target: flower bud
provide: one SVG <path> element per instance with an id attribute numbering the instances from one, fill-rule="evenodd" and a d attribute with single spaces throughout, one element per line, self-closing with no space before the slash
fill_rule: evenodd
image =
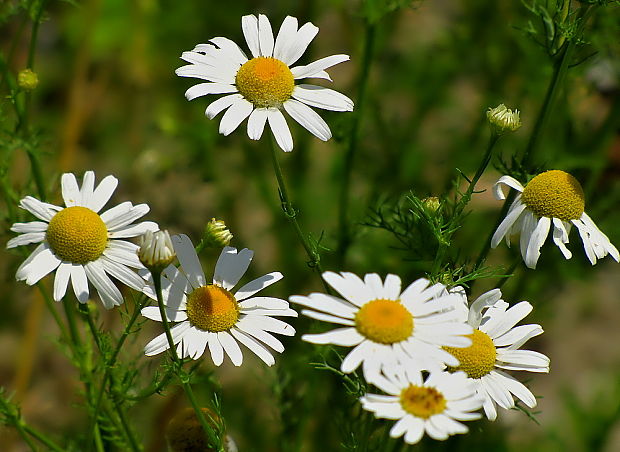
<path id="1" fill-rule="evenodd" d="M 28 68 L 20 71 L 17 78 L 18 86 L 22 89 L 26 91 L 32 91 L 37 87 L 39 82 L 37 74 Z"/>
<path id="2" fill-rule="evenodd" d="M 421 202 L 425 209 L 430 213 L 435 213 L 440 209 L 441 205 L 440 199 L 438 197 L 432 196 L 431 197 L 423 198 Z"/>
<path id="3" fill-rule="evenodd" d="M 233 237 L 232 233 L 228 230 L 224 221 L 213 218 L 206 225 L 202 241 L 203 246 L 207 248 L 220 248 L 228 246 Z"/>
<path id="4" fill-rule="evenodd" d="M 140 246 L 137 253 L 140 261 L 144 266 L 153 272 L 160 272 L 174 261 L 176 255 L 168 231 L 148 231 L 140 237 Z"/>
<path id="5" fill-rule="evenodd" d="M 513 111 L 507 108 L 504 104 L 500 104 L 497 108 L 489 108 L 486 115 L 490 125 L 494 132 L 498 134 L 515 131 L 522 126 L 518 109 Z"/>

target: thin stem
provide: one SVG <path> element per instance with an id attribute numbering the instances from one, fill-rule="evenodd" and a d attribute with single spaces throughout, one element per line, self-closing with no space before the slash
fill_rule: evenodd
<path id="1" fill-rule="evenodd" d="M 358 83 L 358 88 L 356 110 L 353 115 L 347 148 L 344 161 L 342 184 L 340 189 L 339 206 L 339 213 L 337 254 L 339 267 L 343 266 L 351 239 L 348 218 L 351 179 L 355 155 L 358 148 L 359 130 L 364 107 L 365 105 L 368 82 L 374 47 L 376 32 L 376 24 L 366 20 L 361 70 Z"/>
<path id="2" fill-rule="evenodd" d="M 43 434 L 38 431 L 27 425 L 23 425 L 22 427 L 24 431 L 41 443 L 49 450 L 56 452 L 62 452 L 66 450 L 57 445 Z M 33 448 L 29 441 L 24 438 L 31 448 Z"/>
<path id="3" fill-rule="evenodd" d="M 169 325 L 163 299 L 161 279 L 161 272 L 151 270 L 160 313 L 167 340 L 172 358 L 185 393 L 192 406 L 201 425 L 208 438 L 211 447 L 216 447 L 218 451 L 223 450 L 220 438 L 214 433 L 197 402 L 189 381 L 189 375 L 183 371 L 183 364 L 178 356 Z"/>
<path id="4" fill-rule="evenodd" d="M 298 212 L 294 207 L 289 197 L 278 156 L 278 150 L 272 139 L 270 146 L 273 166 L 278 186 L 279 194 L 281 202 L 281 208 L 289 222 L 292 224 L 293 228 L 309 259 L 308 265 L 316 271 L 320 276 L 323 272 L 320 262 L 320 254 L 310 242 L 307 236 L 303 232 L 297 219 Z M 329 290 L 322 278 L 321 279 L 326 290 Z"/>

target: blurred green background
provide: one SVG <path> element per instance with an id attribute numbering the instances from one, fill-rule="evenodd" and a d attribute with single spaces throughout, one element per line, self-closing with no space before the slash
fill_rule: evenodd
<path id="1" fill-rule="evenodd" d="M 406 283 L 424 275 L 424 267 L 386 231 L 363 226 L 378 206 L 389 206 L 410 190 L 418 196 L 450 196 L 458 169 L 470 176 L 477 168 L 488 139 L 485 109 L 502 103 L 521 111 L 523 128 L 498 142 L 498 156 L 481 180 L 466 223 L 454 238 L 461 261 L 474 258 L 494 226 L 501 205 L 488 190 L 502 173 L 502 163 L 523 152 L 554 69 L 541 41 L 544 24 L 521 3 L 467 0 L 361 2 L 349 0 L 200 2 L 96 0 L 81 2 L 48 1 L 39 33 L 34 68 L 41 82 L 32 96 L 31 122 L 36 137 L 29 143 L 41 156 L 51 202 L 59 203 L 59 174 L 94 169 L 98 180 L 111 173 L 121 181 L 111 203 L 128 200 L 150 204 L 149 218 L 173 233 L 186 233 L 197 243 L 205 223 L 213 217 L 225 220 L 235 237 L 232 245 L 256 250 L 248 278 L 279 269 L 286 277 L 268 292 L 281 298 L 321 290 L 320 281 L 305 264 L 307 258 L 281 213 L 269 155 L 268 130 L 259 143 L 248 140 L 244 124 L 228 138 L 218 134 L 219 119 L 208 121 L 203 112 L 215 95 L 187 102 L 182 94 L 197 81 L 174 76 L 181 52 L 216 36 L 227 36 L 245 48 L 240 22 L 243 14 L 267 13 L 275 30 L 287 14 L 316 24 L 321 30 L 299 64 L 337 53 L 350 54 L 351 61 L 330 69 L 333 88 L 357 100 L 367 16 L 375 4 L 390 10 L 377 21 L 365 108 L 353 113 L 320 112 L 335 134 L 327 144 L 315 139 L 289 118 L 296 149 L 280 158 L 304 228 L 316 239 L 322 235 L 324 269 L 399 274 Z M 426 442 L 411 450 L 497 450 L 620 451 L 620 272 L 610 257 L 591 268 L 575 230 L 571 234 L 572 261 L 565 261 L 556 247 L 546 243 L 536 272 L 519 265 L 503 289 L 506 302 L 530 301 L 536 308 L 525 322 L 541 324 L 547 333 L 527 345 L 551 357 L 550 375 L 519 375 L 540 398 L 538 425 L 519 412 L 501 412 L 499 422 L 470 424 L 471 434 L 442 443 Z M 586 211 L 617 246 L 620 242 L 620 8 L 611 4 L 595 12 L 561 92 L 533 159 L 539 169 L 564 169 L 580 179 L 586 192 Z M 274 369 L 265 368 L 248 354 L 241 370 L 227 364 L 214 373 L 222 385 L 222 405 L 228 428 L 242 450 L 342 450 L 358 408 L 350 396 L 323 391 L 324 387 L 341 388 L 339 378 L 308 366 L 327 351 L 309 346 L 296 337 L 285 341 L 287 348 Z M 13 279 L 23 255 L 5 251 L 1 260 L 2 274 L 0 330 L 0 384 L 17 395 L 25 419 L 57 439 L 80 434 L 84 427 L 76 374 L 55 344 L 56 331 L 34 290 Z M 9 133 L 14 122 L 8 98 L 2 100 L 1 164 L 3 177 L 17 199 L 1 199 L 3 241 L 12 237 L 10 208 L 23 196 L 36 194 L 23 144 Z M 26 66 L 31 23 L 22 1 L 0 3 L 0 51 L 13 74 Z M 184 400 L 173 387 L 129 411 L 149 452 L 163 450 L 162 427 Z M 343 266 L 337 266 L 338 199 L 348 136 L 355 115 L 360 115 L 360 134 L 352 171 L 350 219 L 353 242 Z M 146 322 L 125 355 L 135 357 L 160 327 Z M 27 450 L 11 429 L 0 429 L 0 450 Z M 488 265 L 509 265 L 516 254 L 504 246 L 490 252 Z M 116 331 L 123 325 L 117 311 L 104 312 L 96 300 L 104 327 Z M 474 296 L 497 285 L 498 279 L 483 279 L 472 284 Z M 147 381 L 161 358 L 142 358 Z M 301 317 L 292 322 L 301 335 L 311 326 Z M 217 253 L 204 257 L 206 269 L 213 268 Z M 211 371 L 212 363 L 205 355 L 201 369 Z"/>

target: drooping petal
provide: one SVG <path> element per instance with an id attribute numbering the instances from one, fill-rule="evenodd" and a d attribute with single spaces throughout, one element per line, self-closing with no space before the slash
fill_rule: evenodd
<path id="1" fill-rule="evenodd" d="M 313 110 L 306 105 L 294 99 L 290 99 L 283 104 L 284 108 L 291 117 L 306 129 L 322 141 L 326 141 L 330 139 L 332 135 L 329 127 L 325 121 Z"/>
<path id="2" fill-rule="evenodd" d="M 314 85 L 306 84 L 295 85 L 292 96 L 292 97 L 308 105 L 323 109 L 335 111 L 352 111 L 354 106 L 353 101 L 346 96 L 334 90 Z"/>
<path id="3" fill-rule="evenodd" d="M 277 108 L 269 108 L 267 111 L 267 118 L 271 129 L 276 141 L 281 149 L 286 152 L 292 151 L 293 147 L 293 141 L 290 130 L 282 113 Z"/>

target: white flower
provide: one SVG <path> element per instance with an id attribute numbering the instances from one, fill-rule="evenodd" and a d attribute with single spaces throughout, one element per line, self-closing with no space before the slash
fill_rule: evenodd
<path id="1" fill-rule="evenodd" d="M 262 136 L 264 125 L 268 122 L 279 146 L 286 152 L 293 150 L 293 139 L 281 109 L 285 110 L 292 118 L 321 140 L 326 141 L 331 137 L 331 131 L 323 119 L 308 106 L 335 111 L 352 111 L 353 103 L 349 98 L 334 90 L 310 84 L 295 84 L 295 80 L 309 78 L 331 79 L 325 70 L 339 63 L 349 60 L 349 55 L 334 55 L 323 58 L 306 65 L 291 67 L 303 54 L 318 32 L 318 28 L 311 23 L 307 23 L 298 29 L 297 19 L 289 16 L 285 18 L 275 39 L 269 20 L 265 15 L 248 15 L 242 17 L 242 30 L 253 58 L 249 59 L 236 43 L 225 37 L 212 38 L 209 44 L 199 44 L 191 51 L 183 52 L 181 58 L 190 64 L 176 70 L 176 74 L 183 77 L 199 78 L 208 81 L 192 86 L 185 94 L 188 100 L 211 94 L 228 94 L 210 104 L 204 113 L 211 119 L 226 109 L 218 130 L 224 135 L 229 135 L 249 116 L 247 131 L 249 138 L 257 141 Z"/>
<path id="2" fill-rule="evenodd" d="M 508 309 L 509 304 L 501 300 L 501 290 L 495 289 L 482 295 L 472 303 L 471 308 L 465 312 L 463 319 L 467 321 L 474 329 L 471 346 L 467 348 L 446 348 L 460 361 L 460 365 L 452 369 L 464 371 L 475 384 L 477 393 L 484 398 L 484 411 L 489 420 L 495 420 L 497 416 L 496 404 L 505 409 L 510 409 L 515 406 L 513 395 L 530 408 L 536 406 L 536 398 L 522 383 L 502 370 L 519 370 L 543 373 L 549 372 L 549 358 L 539 352 L 518 349 L 528 340 L 543 333 L 542 327 L 537 324 L 514 326 L 532 311 L 532 305 L 525 300 Z M 481 314 L 486 307 L 486 313 Z"/>
<path id="3" fill-rule="evenodd" d="M 95 175 L 93 171 L 86 171 L 81 190 L 74 175 L 70 173 L 63 174 L 61 179 L 62 195 L 66 208 L 43 202 L 29 196 L 20 201 L 20 206 L 42 221 L 12 224 L 11 230 L 23 234 L 8 241 L 7 248 L 36 243 L 41 243 L 18 269 L 16 275 L 17 280 L 24 280 L 31 286 L 56 269 L 53 294 L 54 300 L 59 301 L 64 297 L 70 280 L 76 297 L 83 304 L 89 299 L 88 280 L 95 286 L 104 306 L 108 309 L 123 302 L 123 297 L 108 275 L 137 290 L 142 290 L 145 281 L 127 267 L 143 269 L 136 253 L 138 246 L 123 239 L 140 236 L 148 230 L 155 231 L 159 227 L 153 222 L 130 224 L 150 211 L 147 204 L 134 205 L 130 202 L 124 202 L 102 213 L 97 214 L 109 200 L 118 184 L 118 180 L 111 175 L 104 178 L 95 189 Z"/>
<path id="4" fill-rule="evenodd" d="M 404 441 L 409 444 L 415 444 L 421 440 L 425 432 L 434 440 L 446 440 L 450 435 L 467 433 L 469 428 L 457 421 L 468 421 L 480 418 L 480 414 L 474 412 L 480 409 L 482 401 L 476 394 L 475 387 L 463 372 L 451 373 L 437 371 L 431 372 L 425 381 L 419 371 L 401 368 L 375 385 L 389 395 L 367 394 L 361 398 L 363 408 L 374 413 L 377 418 L 397 420 L 390 432 L 391 437 L 396 438 L 404 435 Z"/>
<path id="5" fill-rule="evenodd" d="M 365 380 L 372 383 L 380 377 L 380 371 L 402 365 L 423 369 L 441 368 L 444 363 L 454 366 L 458 364 L 454 357 L 443 350 L 441 346 L 466 347 L 472 342 L 464 336 L 472 332 L 471 327 L 464 322 L 457 322 L 458 314 L 454 309 L 457 303 L 462 303 L 460 296 L 443 294 L 445 286 L 439 283 L 429 287 L 429 280 L 419 279 L 401 292 L 401 280 L 397 275 L 388 274 L 383 284 L 378 274 L 367 274 L 363 280 L 353 273 L 341 273 L 325 272 L 322 277 L 347 300 L 320 293 L 313 293 L 308 296 L 292 296 L 289 301 L 308 307 L 302 314 L 315 319 L 345 326 L 322 334 L 305 334 L 301 339 L 316 344 L 331 344 L 355 348 L 343 360 L 341 370 L 347 374 L 362 365 Z"/>
<path id="6" fill-rule="evenodd" d="M 576 226 L 583 242 L 585 253 L 593 266 L 598 259 L 610 254 L 616 262 L 620 261 L 620 255 L 618 250 L 585 212 L 585 204 L 583 191 L 578 181 L 568 173 L 557 170 L 551 170 L 540 174 L 533 178 L 525 187 L 515 179 L 509 176 L 502 176 L 494 186 L 494 194 L 497 199 L 502 200 L 506 198 L 502 189 L 502 184 L 519 191 L 506 216 L 492 237 L 491 247 L 495 248 L 504 237 L 509 247 L 511 234 L 520 233 L 520 250 L 525 263 L 530 268 L 535 268 L 540 255 L 540 250 L 553 224 L 553 240 L 567 260 L 573 256 L 565 245 L 569 242 L 568 235 L 572 225 Z"/>
<path id="7" fill-rule="evenodd" d="M 276 361 L 264 344 L 281 353 L 285 346 L 270 333 L 292 336 L 296 333 L 293 327 L 273 316 L 297 317 L 297 313 L 290 308 L 287 301 L 271 297 L 253 297 L 257 292 L 281 279 L 282 273 L 272 272 L 245 284 L 234 293 L 229 292 L 245 273 L 253 257 L 253 251 L 246 249 L 237 252 L 237 248 L 225 247 L 217 262 L 212 283 L 208 284 L 191 240 L 185 235 L 174 235 L 172 240 L 180 265 L 180 270 L 171 265 L 165 269 L 162 276 L 162 288 L 167 320 L 178 323 L 170 329 L 180 357 L 200 358 L 208 347 L 215 366 L 222 365 L 225 351 L 235 366 L 242 365 L 243 355 L 238 343 L 242 343 L 267 364 L 272 366 Z M 145 354 L 150 357 L 170 348 L 164 332 L 145 345 Z M 162 321 L 158 306 L 151 306 L 142 309 L 142 315 L 153 320 Z M 149 285 L 143 290 L 149 297 L 156 299 L 153 287 Z"/>

